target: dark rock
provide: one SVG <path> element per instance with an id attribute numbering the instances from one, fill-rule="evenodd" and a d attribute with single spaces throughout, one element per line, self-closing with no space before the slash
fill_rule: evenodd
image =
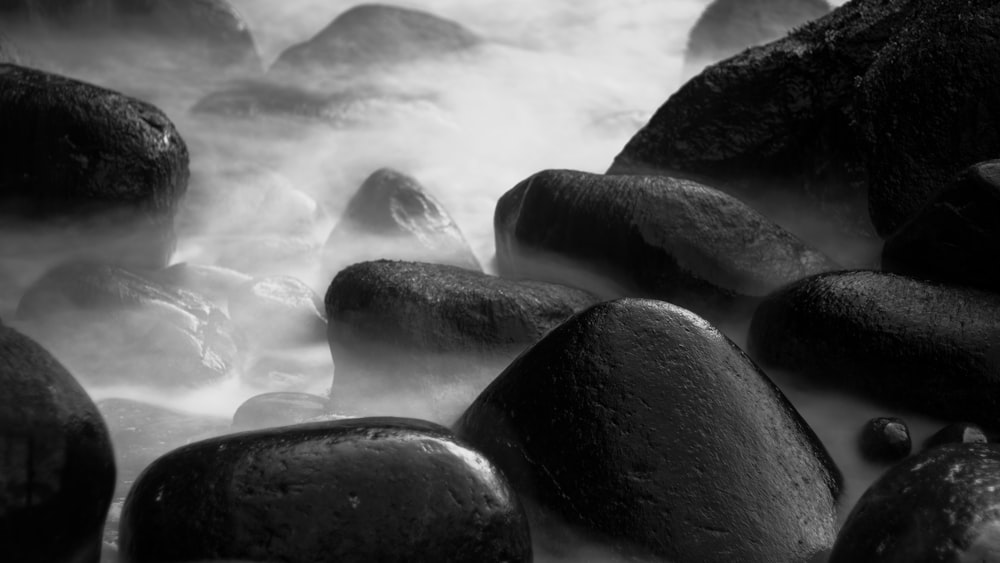
<path id="1" fill-rule="evenodd" d="M 467 390 L 470 402 L 502 367 L 551 328 L 597 300 L 592 295 L 568 287 L 533 281 L 516 282 L 452 266 L 421 263 L 378 261 L 355 264 L 341 271 L 333 280 L 324 298 L 329 323 L 328 336 L 336 370 L 331 396 L 338 410 L 359 409 L 358 398 L 379 398 L 393 403 L 396 409 L 416 408 L 420 400 L 436 395 L 442 386 Z"/>
<path id="2" fill-rule="evenodd" d="M 943 428 L 926 440 L 924 444 L 925 449 L 928 449 L 946 444 L 961 443 L 969 444 L 974 443 L 987 443 L 988 439 L 983 429 L 976 425 L 971 423 L 954 423 Z"/>
<path id="3" fill-rule="evenodd" d="M 834 539 L 840 474 L 820 442 L 777 387 L 728 339 L 696 315 L 664 302 L 628 299 L 599 304 L 565 322 L 516 359 L 482 394 L 456 424 L 458 434 L 481 450 L 503 470 L 517 490 L 572 522 L 621 546 L 671 561 L 804 561 L 830 547 Z"/>
<path id="4" fill-rule="evenodd" d="M 12 329 L 0 328 L 0 425 L 0 449 L 3 453 L 0 469 L 3 484 L 0 505 L 0 543 L 5 561 L 95 562 L 100 554 L 103 524 L 110 504 L 115 484 L 114 455 L 106 427 L 96 407 L 72 375 L 41 346 Z"/>
<path id="5" fill-rule="evenodd" d="M 760 45 L 779 39 L 793 29 L 811 20 L 817 19 L 829 13 L 831 8 L 825 0 L 714 0 L 704 11 L 690 32 L 685 57 L 685 67 L 703 66 L 730 57 L 749 47 Z"/>
<path id="6" fill-rule="evenodd" d="M 280 392 L 258 395 L 247 400 L 238 408 L 233 417 L 232 426 L 238 429 L 255 429 L 296 424 L 304 422 L 314 417 L 328 414 L 329 408 L 329 398 L 303 393 Z"/>
<path id="7" fill-rule="evenodd" d="M 256 344 L 265 347 L 282 347 L 324 342 L 327 330 L 327 323 L 322 300 L 314 291 L 298 279 L 286 276 L 276 276 L 254 279 L 236 288 L 229 296 L 229 312 L 232 318 Z"/>
<path id="8" fill-rule="evenodd" d="M 860 82 L 857 119 L 865 139 L 864 145 L 868 164 L 871 219 L 881 235 L 890 235 L 917 212 L 935 192 L 968 166 L 997 157 L 1000 152 L 1000 100 L 994 94 L 1000 86 L 1000 75 L 992 70 L 1000 65 L 1000 40 L 994 31 L 1000 23 L 1000 8 L 993 0 L 935 1 L 920 2 L 921 9 L 912 23 L 885 48 Z"/>
<path id="9" fill-rule="evenodd" d="M 278 71 L 290 68 L 385 65 L 427 58 L 437 58 L 466 51 L 480 44 L 482 40 L 476 34 L 457 23 L 421 11 L 380 4 L 363 4 L 349 9 L 341 14 L 309 41 L 289 48 L 279 56 L 272 69 Z"/>
<path id="10" fill-rule="evenodd" d="M 963 172 L 958 178 L 936 194 L 914 217 L 886 241 L 883 253 L 883 268 L 889 271 L 946 282 L 969 285 L 1000 292 L 1000 270 L 991 257 L 1000 256 L 1000 225 L 996 220 L 1000 215 L 1000 161 L 990 161 L 977 164 Z"/>
<path id="11" fill-rule="evenodd" d="M 237 288 L 251 281 L 252 277 L 241 272 L 223 267 L 201 264 L 182 262 L 173 265 L 162 270 L 147 272 L 147 276 L 157 282 L 183 289 L 202 295 L 210 299 L 217 305 L 227 305 L 229 295 Z"/>
<path id="12" fill-rule="evenodd" d="M 178 202 L 185 193 L 188 177 L 188 155 L 186 145 L 168 118 L 156 107 L 102 88 L 44 72 L 11 65 L 0 65 L 0 151 L 5 155 L 0 170 L 0 214 L 4 219 L 4 231 L 21 234 L 5 236 L 5 252 L 99 255 L 107 259 L 148 267 L 165 266 L 175 246 L 173 219 Z"/>
<path id="13" fill-rule="evenodd" d="M 540 279 L 581 286 L 608 297 L 637 296 L 666 300 L 710 316 L 732 316 L 779 287 L 809 275 L 837 268 L 834 263 L 735 198 L 694 182 L 661 176 L 604 176 L 572 171 L 543 171 L 520 183 L 498 201 L 494 220 L 498 263 L 502 275 Z M 608 278 L 620 287 L 609 291 L 588 284 L 587 278 L 576 273 L 579 268 Z"/>
<path id="14" fill-rule="evenodd" d="M 904 458 L 910 454 L 912 448 L 912 444 L 908 427 L 902 419 L 889 417 L 872 418 L 865 424 L 860 437 L 860 446 L 862 454 L 871 461 L 880 462 L 893 462 Z"/>
<path id="15" fill-rule="evenodd" d="M 420 421 L 401 419 L 361 419 L 287 427 L 226 436 L 183 447 L 157 460 L 135 484 L 122 512 L 121 550 L 125 559 L 134 563 L 199 561 L 209 559 L 317 561 L 531 562 L 531 541 L 522 509 L 502 474 L 478 453 L 459 442 L 443 427 Z"/>
<path id="16" fill-rule="evenodd" d="M 45 343 L 84 380 L 93 383 L 154 385 L 161 388 L 165 386 L 195 386 L 221 379 L 237 368 L 240 360 L 238 345 L 241 338 L 226 313 L 197 294 L 160 284 L 132 272 L 114 266 L 86 263 L 74 263 L 61 266 L 49 272 L 26 292 L 18 305 L 17 318 L 27 323 L 24 328 Z"/>
<path id="17" fill-rule="evenodd" d="M 994 561 L 1000 544 L 996 507 L 1000 500 L 1000 447 L 990 444 L 947 445 L 926 451 L 895 466 L 866 492 L 852 511 L 840 533 L 828 563 L 851 563 L 863 561 L 867 563 L 910 562 L 932 563 Z"/>
<path id="18" fill-rule="evenodd" d="M 413 178 L 390 169 L 380 169 L 368 177 L 350 201 L 342 218 L 328 238 L 325 249 L 326 262 L 334 273 L 345 266 L 366 260 L 389 259 L 447 264 L 478 271 L 482 269 L 462 233 L 442 205 Z"/>
<path id="19" fill-rule="evenodd" d="M 1000 323 L 1000 296 L 972 289 L 934 284 L 883 273 L 859 271 L 825 274 L 803 280 L 772 295 L 762 303 L 754 315 L 749 334 L 750 353 L 761 363 L 846 388 L 853 388 L 882 401 L 946 419 L 972 421 L 989 428 L 1000 428 Z"/>

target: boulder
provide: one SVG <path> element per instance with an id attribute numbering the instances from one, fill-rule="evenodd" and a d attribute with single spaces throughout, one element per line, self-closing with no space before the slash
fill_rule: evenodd
<path id="1" fill-rule="evenodd" d="M 272 71 L 312 67 L 325 68 L 388 65 L 422 59 L 435 59 L 469 50 L 481 44 L 479 36 L 457 23 L 422 11 L 381 4 L 363 4 L 351 8 L 341 14 L 315 36 L 304 43 L 292 46 L 282 53 L 272 67 Z"/>
<path id="2" fill-rule="evenodd" d="M 0 449 L 3 453 L 1 469 L 3 491 L 0 513 L 0 543 L 6 561 L 90 562 L 98 560 L 102 541 L 102 529 L 115 485 L 115 462 L 108 431 L 97 409 L 84 390 L 64 367 L 40 345 L 12 329 L 0 326 L 0 385 L 4 390 L 0 398 Z"/>
<path id="3" fill-rule="evenodd" d="M 894 462 L 904 458 L 910 454 L 912 445 L 909 429 L 903 420 L 892 417 L 880 417 L 869 420 L 863 427 L 860 438 L 860 449 L 863 456 L 870 461 L 877 462 Z"/>
<path id="4" fill-rule="evenodd" d="M 296 278 L 285 276 L 274 276 L 253 279 L 235 288 L 228 296 L 229 312 L 233 320 L 256 345 L 267 348 L 294 346 L 325 342 L 327 329 L 327 322 L 322 299 L 308 286 Z"/>
<path id="5" fill-rule="evenodd" d="M 576 289 L 542 282 L 508 280 L 453 266 L 407 262 L 377 261 L 351 265 L 333 279 L 324 299 L 329 322 L 328 337 L 336 370 L 331 396 L 336 409 L 353 413 L 367 402 L 392 403 L 393 411 L 419 412 L 421 401 L 436 401 L 442 394 L 459 395 L 463 409 L 501 368 L 550 329 L 597 300 L 592 295 Z"/>
<path id="6" fill-rule="evenodd" d="M 236 429 L 256 429 L 297 424 L 301 423 L 318 416 L 329 414 L 329 398 L 304 393 L 284 392 L 274 392 L 255 396 L 244 402 L 235 412 L 232 421 L 232 427 Z"/>
<path id="7" fill-rule="evenodd" d="M 1000 21 L 1000 6 L 991 0 L 971 0 L 963 1 L 935 0 L 919 2 L 921 8 L 911 24 L 881 51 L 860 82 L 857 117 L 862 136 L 869 177 L 869 206 L 873 224 L 883 236 L 892 234 L 917 212 L 932 195 L 966 167 L 1000 155 L 1000 102 L 994 94 L 1000 86 L 1000 75 L 992 70 L 1000 66 L 1000 40 L 994 32 Z"/>
<path id="8" fill-rule="evenodd" d="M 988 438 L 982 428 L 977 425 L 969 423 L 954 423 L 944 427 L 926 440 L 924 446 L 926 448 L 931 448 L 946 444 L 963 443 L 984 443 L 988 442 Z"/>
<path id="9" fill-rule="evenodd" d="M 444 428 L 421 421 L 402 419 L 359 419 L 285 427 L 232 435 L 196 443 L 174 451 L 156 461 L 135 484 L 122 510 L 121 551 L 126 560 L 134 563 L 215 560 L 345 561 L 492 562 L 531 562 L 531 544 L 524 512 L 502 474 L 485 457 L 458 441 Z"/>
<path id="10" fill-rule="evenodd" d="M 152 385 L 158 388 L 198 386 L 224 378 L 238 368 L 241 359 L 240 346 L 242 337 L 224 311 L 195 293 L 160 284 L 133 272 L 114 266 L 91 263 L 70 263 L 52 270 L 28 289 L 18 305 L 17 318 L 25 323 L 25 330 L 45 343 L 85 381 L 92 384 Z"/>
<path id="11" fill-rule="evenodd" d="M 878 272 L 855 271 L 818 275 L 786 287 L 766 299 L 754 314 L 749 333 L 749 351 L 761 363 L 840 387 L 854 389 L 879 400 L 944 419 L 973 421 L 988 428 L 1000 428 L 1000 323 L 1000 295 L 962 287 L 941 285 Z"/>
<path id="12" fill-rule="evenodd" d="M 167 263 L 175 245 L 173 217 L 188 182 L 188 155 L 186 145 L 169 119 L 156 107 L 102 88 L 44 72 L 11 65 L 0 65 L 0 151 L 5 155 L 0 171 L 0 214 L 4 219 L 3 254 L 24 254 L 36 258 L 41 254 L 98 255 L 108 260 L 148 267 L 162 267 Z"/>
<path id="13" fill-rule="evenodd" d="M 227 304 L 229 295 L 239 287 L 251 281 L 252 277 L 241 272 L 223 267 L 185 262 L 181 262 L 161 270 L 145 272 L 148 277 L 159 283 L 183 289 L 203 296 L 209 299 L 215 304 L 221 306 Z"/>
<path id="14" fill-rule="evenodd" d="M 499 466 L 521 494 L 637 558 L 648 556 L 675 562 L 743 562 L 805 561 L 829 548 L 834 541 L 840 474 L 823 446 L 778 388 L 724 335 L 693 313 L 660 301 L 627 299 L 599 304 L 564 322 L 514 361 L 474 402 L 456 424 L 456 432 Z"/>
<path id="15" fill-rule="evenodd" d="M 328 268 L 335 273 L 345 266 L 367 260 L 390 259 L 447 264 L 478 271 L 482 269 L 461 231 L 439 201 L 413 178 L 393 170 L 384 168 L 370 175 L 351 199 L 343 216 L 326 241 L 325 251 Z"/>
<path id="16" fill-rule="evenodd" d="M 991 257 L 1000 255 L 1000 227 L 996 220 L 1000 213 L 1000 160 L 981 162 L 969 168 L 933 196 L 916 214 L 885 242 L 882 258 L 882 263 L 885 270 L 921 278 L 978 287 L 1000 293 L 1000 272 Z"/>
<path id="17" fill-rule="evenodd" d="M 735 198 L 696 182 L 660 176 L 607 176 L 569 171 L 550 170 L 537 173 L 507 192 L 497 204 L 494 220 L 498 265 L 502 275 L 578 285 L 606 297 L 635 296 L 666 300 L 707 316 L 721 318 L 747 312 L 761 298 L 787 283 L 837 267 L 833 262 Z M 605 278 L 611 280 L 610 290 L 599 287 Z M 591 283 L 597 273 L 596 286 Z"/>
<path id="18" fill-rule="evenodd" d="M 850 563 L 862 561 L 869 563 L 910 562 L 930 563 L 995 561 L 1000 545 L 1000 522 L 996 507 L 1000 501 L 1000 446 L 989 444 L 947 445 L 926 451 L 895 466 L 868 489 L 851 512 L 839 535 L 828 563 Z"/>

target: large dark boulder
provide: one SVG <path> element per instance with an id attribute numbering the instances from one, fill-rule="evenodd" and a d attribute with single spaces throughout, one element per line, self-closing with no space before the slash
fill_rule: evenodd
<path id="1" fill-rule="evenodd" d="M 849 516 L 840 533 L 829 563 L 886 563 L 893 562 L 926 563 L 977 562 L 995 561 L 1000 547 L 1000 526 L 996 507 L 1000 501 L 1000 445 L 964 444 L 939 447 L 913 457 L 894 467 L 866 491 Z"/>
<path id="2" fill-rule="evenodd" d="M 351 199 L 343 216 L 326 241 L 326 262 L 335 273 L 347 265 L 367 260 L 388 259 L 447 264 L 479 271 L 481 267 L 464 236 L 441 203 L 413 178 L 391 169 L 380 169 L 369 176 Z"/>
<path id="3" fill-rule="evenodd" d="M 886 240 L 882 256 L 883 268 L 888 271 L 946 282 L 969 285 L 1000 292 L 1000 270 L 994 260 L 1000 253 L 1000 181 L 1000 161 L 995 160 L 977 164 L 966 170 L 932 197 L 914 217 Z"/>
<path id="4" fill-rule="evenodd" d="M 150 385 L 160 388 L 196 386 L 219 380 L 233 373 L 241 361 L 239 346 L 242 338 L 224 311 L 197 294 L 158 283 L 136 273 L 113 266 L 91 263 L 71 263 L 53 269 L 28 289 L 18 305 L 17 318 L 24 323 L 24 329 L 47 345 L 84 380 L 91 383 Z"/>
<path id="5" fill-rule="evenodd" d="M 62 254 L 97 255 L 114 261 L 159 268 L 167 263 L 175 245 L 173 218 L 179 202 L 186 190 L 188 178 L 188 154 L 186 145 L 169 119 L 156 107 L 105 89 L 52 74 L 12 65 L 0 65 L 0 151 L 4 156 L 0 169 L 0 215 L 3 219 L 4 254 Z"/>
<path id="6" fill-rule="evenodd" d="M 834 539 L 840 475 L 821 443 L 777 387 L 734 344 L 705 321 L 686 310 L 659 301 L 627 299 L 597 305 L 559 326 L 519 357 L 479 397 L 456 424 L 456 432 L 496 462 L 520 492 L 573 523 L 635 555 L 649 554 L 673 562 L 744 562 L 805 561 L 830 547 Z"/>
<path id="7" fill-rule="evenodd" d="M 764 365 L 796 372 L 799 376 L 858 391 L 882 401 L 946 419 L 972 421 L 992 429 L 1000 428 L 1000 307 L 1000 295 L 962 287 L 941 285 L 878 272 L 855 271 L 820 275 L 795 283 L 767 298 L 756 311 L 749 332 L 750 353 Z"/>
<path id="8" fill-rule="evenodd" d="M 279 56 L 272 69 L 278 71 L 293 68 L 386 65 L 428 58 L 438 58 L 469 50 L 482 42 L 478 35 L 457 23 L 422 11 L 382 4 L 363 4 L 349 9 L 341 14 L 309 41 L 289 48 Z"/>
<path id="9" fill-rule="evenodd" d="M 749 47 L 765 44 L 780 38 L 796 27 L 827 14 L 831 9 L 826 0 L 714 0 L 703 12 L 690 32 L 685 57 L 685 66 L 689 68 L 702 66 L 730 57 Z"/>
<path id="10" fill-rule="evenodd" d="M 447 388 L 450 395 L 467 395 L 469 402 L 501 368 L 550 329 L 597 300 L 592 295 L 576 289 L 542 282 L 512 281 L 452 266 L 405 262 L 379 261 L 355 264 L 338 273 L 326 292 L 325 305 L 329 321 L 328 336 L 336 371 L 330 398 L 338 410 L 359 409 L 358 396 L 381 405 L 389 402 L 406 413 L 421 412 L 421 401 L 433 401 Z"/>
<path id="11" fill-rule="evenodd" d="M 0 546 L 4 560 L 95 563 L 100 556 L 102 529 L 115 485 L 114 455 L 105 424 L 93 402 L 69 372 L 37 343 L 10 328 L 0 327 L 0 435 L 2 485 L 0 499 Z"/>
<path id="12" fill-rule="evenodd" d="M 579 172 L 547 170 L 534 175 L 500 197 L 494 217 L 498 266 L 502 275 L 579 285 L 608 297 L 637 296 L 667 300 L 709 317 L 725 317 L 743 311 L 777 288 L 807 276 L 836 268 L 833 262 L 735 198 L 695 182 L 660 176 L 605 176 Z M 595 273 L 618 286 L 605 289 L 591 284 Z M 578 274 L 581 268 L 590 275 Z"/>
<path id="13" fill-rule="evenodd" d="M 881 52 L 860 83 L 857 118 L 865 140 L 864 146 L 868 164 L 870 209 L 872 221 L 881 235 L 890 235 L 923 206 L 928 198 L 969 165 L 1000 156 L 1000 100 L 995 94 L 1000 87 L 1000 74 L 993 71 L 1000 66 L 1000 40 L 994 32 L 1000 23 L 1000 7 L 993 0 L 924 0 L 915 20 Z"/>
<path id="14" fill-rule="evenodd" d="M 136 483 L 123 508 L 120 545 L 125 560 L 136 563 L 217 560 L 269 560 L 317 563 L 329 561 L 531 562 L 531 544 L 526 520 L 517 499 L 503 475 L 480 454 L 455 439 L 445 428 L 421 421 L 401 419 L 360 419 L 286 427 L 226 436 L 186 446 L 157 460 Z"/>

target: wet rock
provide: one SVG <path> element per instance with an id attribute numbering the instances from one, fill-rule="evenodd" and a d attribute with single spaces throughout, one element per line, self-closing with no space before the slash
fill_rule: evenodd
<path id="1" fill-rule="evenodd" d="M 391 404 L 394 409 L 418 409 L 422 400 L 434 401 L 440 392 L 467 396 L 466 405 L 504 365 L 551 328 L 597 300 L 592 295 L 576 289 L 542 282 L 508 280 L 452 266 L 422 263 L 379 261 L 355 264 L 341 271 L 333 280 L 324 299 L 329 322 L 328 337 L 336 369 L 331 397 L 337 409 L 360 409 L 358 398 Z"/>
<path id="2" fill-rule="evenodd" d="M 114 455 L 104 421 L 85 391 L 65 368 L 40 345 L 12 329 L 0 327 L 0 385 L 4 390 L 0 397 L 0 447 L 2 455 L 3 496 L 0 505 L 0 526 L 4 559 L 11 561 L 96 561 L 101 550 L 102 526 L 110 504 L 115 483 Z"/>
<path id="3" fill-rule="evenodd" d="M 869 488 L 852 511 L 840 533 L 829 563 L 869 562 L 874 563 L 903 561 L 916 562 L 994 561 L 1000 545 L 1000 524 L 997 520 L 996 507 L 1000 500 L 1000 447 L 990 444 L 965 444 L 945 446 L 926 451 L 897 465 Z"/>
<path id="4" fill-rule="evenodd" d="M 870 420 L 865 424 L 860 437 L 860 446 L 862 454 L 870 461 L 881 462 L 893 462 L 904 458 L 911 453 L 912 443 L 908 427 L 903 420 L 891 417 L 878 417 Z"/>
<path id="5" fill-rule="evenodd" d="M 225 312 L 195 293 L 160 284 L 133 272 L 118 267 L 91 263 L 74 263 L 61 266 L 49 272 L 26 292 L 18 305 L 17 319 L 26 323 L 24 328 L 42 341 L 84 381 L 94 384 L 120 384 L 153 385 L 159 388 L 196 386 L 222 379 L 238 367 L 241 358 L 238 345 L 242 339 Z"/>
<path id="6" fill-rule="evenodd" d="M 714 0 L 704 11 L 690 32 L 685 58 L 685 66 L 689 68 L 700 67 L 730 57 L 749 47 L 760 45 L 779 39 L 798 26 L 828 14 L 831 8 L 825 0 Z"/>
<path id="7" fill-rule="evenodd" d="M 795 283 L 767 298 L 756 311 L 749 332 L 750 353 L 766 366 L 772 366 L 843 388 L 852 388 L 891 405 L 898 405 L 944 419 L 969 420 L 990 428 L 999 428 L 1000 366 L 1000 324 L 1000 295 L 954 286 L 945 286 L 877 272 L 854 271 L 820 275 Z"/>
<path id="8" fill-rule="evenodd" d="M 756 301 L 778 288 L 803 277 L 836 268 L 834 263 L 735 198 L 694 182 L 661 176 L 606 176 L 570 171 L 543 171 L 520 183 L 498 201 L 494 220 L 498 263 L 501 274 L 577 285 L 608 297 L 639 296 L 667 300 L 707 316 L 730 316 L 751 308 Z M 611 280 L 618 288 L 604 290 L 576 272 L 581 269 Z"/>
<path id="9" fill-rule="evenodd" d="M 955 2 L 938 0 L 918 3 L 922 8 L 913 22 L 882 51 L 860 82 L 857 118 L 865 140 L 864 146 L 868 164 L 870 209 L 873 224 L 883 236 L 891 234 L 917 212 L 932 195 L 966 167 L 996 157 L 1000 151 L 1000 102 L 994 94 L 1000 86 L 1000 76 L 990 70 L 1000 65 L 1000 40 L 994 32 L 1000 21 L 1000 7 L 990 0 Z"/>
<path id="10" fill-rule="evenodd" d="M 330 235 L 325 245 L 326 263 L 334 273 L 348 265 L 367 260 L 390 259 L 447 264 L 478 271 L 482 269 L 461 231 L 441 204 L 413 178 L 390 169 L 380 169 L 368 177 L 350 201 L 342 218 Z"/>
<path id="11" fill-rule="evenodd" d="M 834 541 L 839 472 L 817 438 L 780 391 L 733 343 L 702 319 L 687 311 L 660 301 L 627 299 L 596 305 L 559 326 L 514 361 L 475 401 L 456 424 L 457 434 L 482 451 L 502 469 L 519 492 L 632 555 L 650 555 L 670 561 L 804 561 L 830 547 Z"/>
<path id="12" fill-rule="evenodd" d="M 44 72 L 11 65 L 0 65 L 0 119 L 5 123 L 0 132 L 0 150 L 5 156 L 0 172 L 0 215 L 4 220 L 3 254 L 27 254 L 37 259 L 39 254 L 99 255 L 110 260 L 148 267 L 164 267 L 174 249 L 173 217 L 188 181 L 188 153 L 184 142 L 168 118 L 156 107 L 102 88 Z"/>
<path id="13" fill-rule="evenodd" d="M 186 446 L 157 460 L 135 485 L 124 507 L 121 528 L 122 556 L 135 563 L 215 559 L 309 561 L 442 561 L 531 562 L 531 542 L 523 511 L 502 474 L 478 453 L 457 441 L 446 429 L 426 422 L 402 419 L 362 419 L 294 426 L 226 436 Z"/>
<path id="14" fill-rule="evenodd" d="M 211 265 L 182 262 L 161 270 L 147 272 L 148 277 L 160 283 L 187 290 L 206 297 L 218 305 L 227 304 L 229 295 L 237 288 L 251 281 L 252 277 L 236 270 Z"/>
<path id="15" fill-rule="evenodd" d="M 429 58 L 433 59 L 466 51 L 479 45 L 482 41 L 476 34 L 457 23 L 422 11 L 381 4 L 363 4 L 349 9 L 341 14 L 309 41 L 289 48 L 279 56 L 272 69 L 280 71 L 293 68 L 385 65 Z"/>
<path id="16" fill-rule="evenodd" d="M 329 409 L 329 398 L 303 393 L 281 392 L 258 395 L 249 399 L 238 408 L 233 417 L 232 426 L 237 429 L 256 429 L 297 424 L 328 413 Z"/>
<path id="17" fill-rule="evenodd" d="M 1000 213 L 1000 161 L 990 161 L 977 164 L 966 170 L 934 196 L 913 218 L 886 240 L 882 260 L 885 270 L 912 276 L 1000 291 L 1000 271 L 990 257 L 1000 255 L 1000 227 L 996 220 Z"/>
<path id="18" fill-rule="evenodd" d="M 236 288 L 229 296 L 229 312 L 232 318 L 257 345 L 271 348 L 324 342 L 327 330 L 326 314 L 322 300 L 312 289 L 296 278 L 285 276 L 274 276 L 254 279 Z"/>
<path id="19" fill-rule="evenodd" d="M 982 428 L 977 425 L 970 423 L 954 423 L 943 428 L 927 439 L 924 445 L 925 449 L 927 449 L 947 444 L 958 444 L 984 443 L 988 442 L 988 438 Z"/>

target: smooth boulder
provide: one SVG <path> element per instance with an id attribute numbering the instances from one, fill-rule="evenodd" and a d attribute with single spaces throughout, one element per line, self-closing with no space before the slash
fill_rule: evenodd
<path id="1" fill-rule="evenodd" d="M 878 417 L 869 420 L 863 427 L 860 437 L 860 449 L 863 456 L 870 461 L 877 462 L 894 462 L 904 458 L 910 454 L 912 447 L 912 442 L 908 426 L 903 420 L 893 417 Z"/>
<path id="2" fill-rule="evenodd" d="M 879 272 L 857 271 L 825 274 L 809 278 L 778 291 L 761 303 L 752 320 L 749 336 L 749 352 L 764 365 L 789 371 L 803 377 L 841 388 L 855 390 L 891 405 L 896 405 L 948 420 L 968 420 L 996 430 L 1000 424 L 1000 295 L 968 288 L 937 284 Z"/>
<path id="3" fill-rule="evenodd" d="M 609 176 L 562 170 L 538 172 L 503 195 L 497 204 L 494 219 L 498 267 L 503 276 L 544 280 L 581 286 L 605 297 L 649 297 L 672 302 L 714 319 L 733 315 L 751 308 L 757 301 L 783 285 L 813 274 L 837 268 L 836 264 L 742 202 L 719 191 L 692 181 L 660 176 Z M 610 280 L 610 289 L 600 286 Z"/>
<path id="4" fill-rule="evenodd" d="M 385 418 L 316 423 L 230 435 L 193 444 L 171 452 L 154 463 L 133 487 L 122 512 L 121 551 L 126 560 L 134 563 L 215 560 L 274 560 L 316 563 L 331 561 L 531 562 L 531 540 L 522 508 L 503 475 L 480 454 L 455 439 L 447 429 L 422 421 Z"/>
<path id="5" fill-rule="evenodd" d="M 94 562 L 100 557 L 103 526 L 115 486 L 115 462 L 108 431 L 100 414 L 86 392 L 63 366 L 39 344 L 10 328 L 0 327 L 0 384 L 4 390 L 0 398 L 0 449 L 3 453 L 1 474 L 3 486 L 0 507 L 0 549 L 7 561 Z"/>
<path id="6" fill-rule="evenodd" d="M 678 563 L 806 561 L 830 548 L 834 540 L 840 474 L 821 443 L 777 387 L 735 345 L 703 319 L 684 309 L 659 301 L 628 299 L 598 304 L 560 325 L 516 359 L 476 400 L 456 424 L 456 432 L 498 464 L 520 493 L 585 530 L 588 537 L 605 540 L 639 559 L 649 555 Z"/>
<path id="7" fill-rule="evenodd" d="M 1000 446 L 989 444 L 944 445 L 916 455 L 894 467 L 867 490 L 852 511 L 839 535 L 828 563 L 853 563 L 863 561 L 869 563 L 942 563 L 995 561 L 1000 549 L 1000 519 L 996 507 L 1000 501 Z"/>

